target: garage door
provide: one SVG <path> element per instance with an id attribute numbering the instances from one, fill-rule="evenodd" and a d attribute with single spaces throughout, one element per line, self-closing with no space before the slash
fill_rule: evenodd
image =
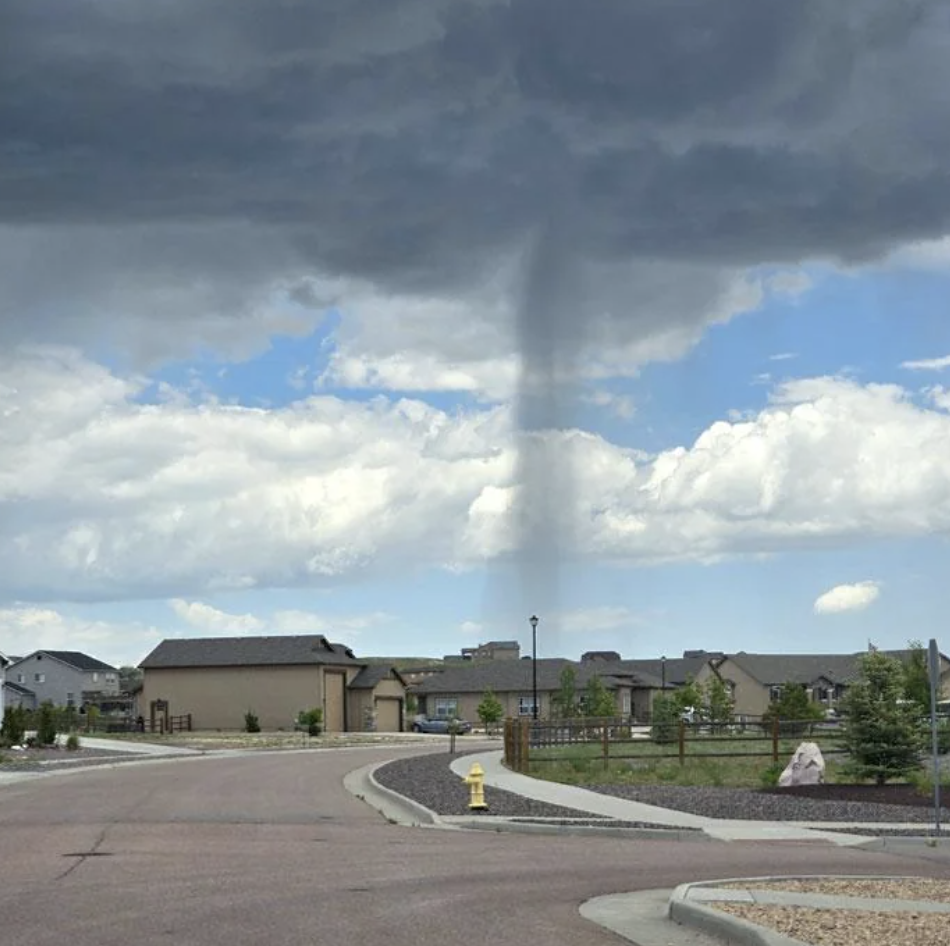
<path id="1" fill-rule="evenodd" d="M 377 732 L 400 732 L 401 712 L 401 700 L 397 698 L 377 698 L 376 703 L 377 725 Z"/>
<path id="2" fill-rule="evenodd" d="M 345 727 L 345 673 L 328 672 L 324 674 L 325 696 L 325 727 L 327 732 L 343 732 Z"/>

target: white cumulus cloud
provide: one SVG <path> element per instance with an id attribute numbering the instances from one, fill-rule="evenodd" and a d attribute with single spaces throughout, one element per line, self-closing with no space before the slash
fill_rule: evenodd
<path id="1" fill-rule="evenodd" d="M 814 611 L 818 614 L 831 614 L 863 610 L 875 602 L 880 595 L 880 585 L 873 581 L 863 581 L 853 584 L 844 584 L 836 586 L 819 596 L 814 603 Z"/>

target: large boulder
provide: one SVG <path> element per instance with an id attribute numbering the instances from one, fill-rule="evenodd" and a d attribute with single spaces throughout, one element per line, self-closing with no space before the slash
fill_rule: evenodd
<path id="1" fill-rule="evenodd" d="M 824 780 L 825 763 L 818 745 L 812 742 L 803 742 L 798 747 L 780 777 L 778 783 L 779 787 L 788 787 L 802 785 L 822 784 Z"/>

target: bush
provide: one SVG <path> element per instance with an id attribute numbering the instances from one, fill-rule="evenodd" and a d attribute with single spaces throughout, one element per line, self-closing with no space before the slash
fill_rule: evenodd
<path id="1" fill-rule="evenodd" d="M 257 733 L 261 732 L 261 729 L 258 716 L 251 710 L 248 710 L 244 715 L 244 728 L 246 733 Z"/>
<path id="2" fill-rule="evenodd" d="M 3 719 L 0 725 L 0 744 L 7 747 L 22 744 L 24 739 L 27 726 L 27 711 L 21 706 L 6 706 Z"/>
<path id="3" fill-rule="evenodd" d="M 783 685 L 779 698 L 771 702 L 762 717 L 762 725 L 766 732 L 771 732 L 773 721 L 777 718 L 779 722 L 779 732 L 782 737 L 797 738 L 811 732 L 814 723 L 824 718 L 824 712 L 821 706 L 811 700 L 805 688 L 800 684 L 788 682 Z"/>
<path id="4" fill-rule="evenodd" d="M 652 709 L 651 739 L 658 744 L 669 744 L 675 742 L 678 738 L 680 718 L 680 709 L 677 700 L 670 696 L 661 695 L 654 698 Z"/>
<path id="5" fill-rule="evenodd" d="M 322 732 L 323 713 L 322 708 L 315 707 L 308 710 L 302 710 L 298 712 L 297 724 L 298 728 L 307 731 L 308 735 L 312 737 L 319 736 Z"/>
<path id="6" fill-rule="evenodd" d="M 80 747 L 80 741 L 78 735 L 74 732 L 69 734 L 66 743 L 66 749 L 70 751 L 77 751 Z"/>
<path id="7" fill-rule="evenodd" d="M 778 787 L 780 777 L 785 767 L 781 762 L 774 762 L 760 772 L 761 787 L 766 789 Z"/>
<path id="8" fill-rule="evenodd" d="M 57 737 L 56 712 L 55 708 L 51 702 L 44 702 L 40 707 L 37 722 L 37 732 L 36 741 L 41 746 L 50 746 L 55 745 Z"/>

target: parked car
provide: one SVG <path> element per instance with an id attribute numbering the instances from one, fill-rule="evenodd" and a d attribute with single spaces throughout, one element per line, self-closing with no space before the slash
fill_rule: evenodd
<path id="1" fill-rule="evenodd" d="M 422 733 L 432 733 L 447 734 L 451 731 L 450 726 L 454 724 L 456 734 L 463 734 L 471 732 L 472 724 L 466 720 L 456 719 L 450 719 L 446 717 L 438 717 L 432 718 L 421 715 L 415 718 L 411 727 L 413 732 Z"/>

